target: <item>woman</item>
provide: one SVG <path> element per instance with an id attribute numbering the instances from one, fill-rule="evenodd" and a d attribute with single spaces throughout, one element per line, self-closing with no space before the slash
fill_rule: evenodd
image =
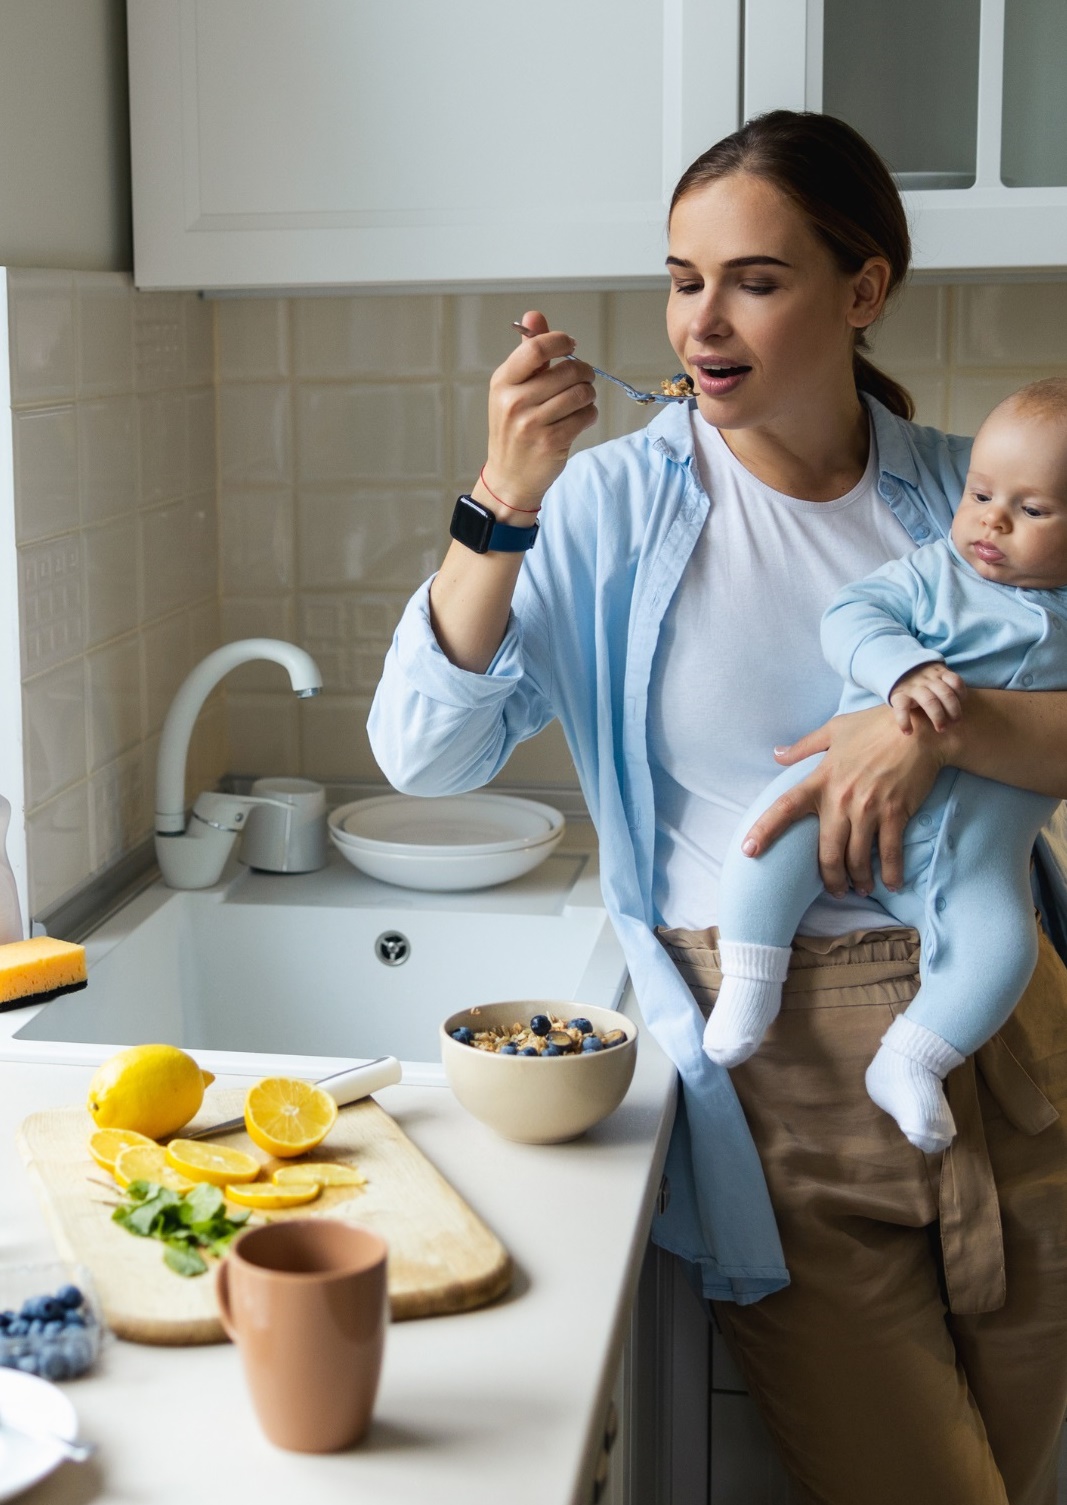
<path id="1" fill-rule="evenodd" d="M 491 379 L 489 456 L 440 571 L 410 602 L 387 661 L 369 723 L 376 757 L 396 786 L 427 795 L 481 786 L 498 772 L 516 743 L 560 718 L 600 840 L 602 883 L 646 1022 L 679 1069 L 683 1089 L 667 1169 L 672 1196 L 653 1236 L 693 1264 L 804 1498 L 836 1505 L 1052 1505 L 1057 1445 L 1067 1403 L 1067 1135 L 1057 1109 L 1067 1102 L 1067 975 L 1046 942 L 1031 988 L 976 1073 L 970 1061 L 948 1079 L 959 1142 L 943 1155 L 922 1155 L 865 1096 L 862 1072 L 882 1032 L 917 989 L 918 940 L 870 901 L 872 850 L 890 887 L 901 876 L 901 832 L 946 762 L 1055 796 L 1067 792 L 1067 695 L 973 691 L 953 728 L 902 736 L 888 707 L 831 719 L 840 688 L 818 649 L 818 618 L 840 585 L 948 530 L 965 474 L 969 443 L 911 425 L 909 397 L 861 356 L 862 338 L 908 270 L 908 235 L 899 197 L 883 164 L 851 129 L 828 117 L 775 111 L 714 146 L 683 175 L 671 206 L 667 328 L 696 392 L 695 402 L 663 409 L 642 432 L 566 459 L 572 443 L 597 418 L 591 368 L 563 359 L 575 345 L 533 311 L 522 322 L 533 332 Z M 714 918 L 721 851 L 740 813 L 780 763 L 825 750 L 821 766 L 749 833 L 754 857 L 801 814 L 818 814 L 825 894 L 805 916 L 782 1011 L 756 1057 L 728 1074 L 705 1057 L 700 1042 L 718 979 Z"/>

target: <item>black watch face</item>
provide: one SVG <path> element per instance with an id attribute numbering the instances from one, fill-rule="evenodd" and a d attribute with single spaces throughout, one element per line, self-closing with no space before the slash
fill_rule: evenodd
<path id="1" fill-rule="evenodd" d="M 487 510 L 480 507 L 468 497 L 462 495 L 456 503 L 450 528 L 451 536 L 467 547 L 478 553 L 487 552 L 495 520 Z"/>

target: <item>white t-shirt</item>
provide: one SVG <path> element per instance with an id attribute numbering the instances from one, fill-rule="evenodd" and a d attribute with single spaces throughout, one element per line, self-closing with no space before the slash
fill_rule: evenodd
<path id="1" fill-rule="evenodd" d="M 716 923 L 722 856 L 743 812 L 780 769 L 772 747 L 791 743 L 835 714 L 842 683 L 823 658 L 819 636 L 820 618 L 838 589 L 917 547 L 876 490 L 878 471 L 873 429 L 867 466 L 857 486 L 836 501 L 813 503 L 778 493 L 749 473 L 733 455 L 723 437 L 693 409 L 692 416 L 699 474 L 712 506 L 666 614 L 655 656 L 649 704 L 649 748 L 656 812 L 654 899 L 658 921 L 672 927 L 701 928 Z M 838 934 L 883 922 L 886 913 L 875 901 L 852 894 L 838 901 L 825 894 L 808 910 L 800 929 L 807 934 Z"/>

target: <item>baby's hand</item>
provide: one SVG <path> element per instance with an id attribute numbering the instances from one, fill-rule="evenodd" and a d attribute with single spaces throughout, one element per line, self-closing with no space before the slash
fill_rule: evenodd
<path id="1" fill-rule="evenodd" d="M 950 721 L 957 721 L 962 713 L 962 702 L 968 690 L 961 677 L 941 662 L 925 664 L 903 676 L 897 681 L 890 694 L 889 701 L 899 727 L 906 734 L 911 734 L 916 726 L 915 716 L 924 713 L 936 731 L 944 731 Z"/>

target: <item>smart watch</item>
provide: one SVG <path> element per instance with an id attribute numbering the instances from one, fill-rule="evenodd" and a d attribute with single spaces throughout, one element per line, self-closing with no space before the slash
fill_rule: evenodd
<path id="1" fill-rule="evenodd" d="M 521 552 L 533 548 L 539 527 L 537 522 L 525 527 L 516 527 L 499 522 L 490 510 L 465 493 L 457 499 L 449 530 L 451 537 L 478 554 L 490 552 Z"/>

